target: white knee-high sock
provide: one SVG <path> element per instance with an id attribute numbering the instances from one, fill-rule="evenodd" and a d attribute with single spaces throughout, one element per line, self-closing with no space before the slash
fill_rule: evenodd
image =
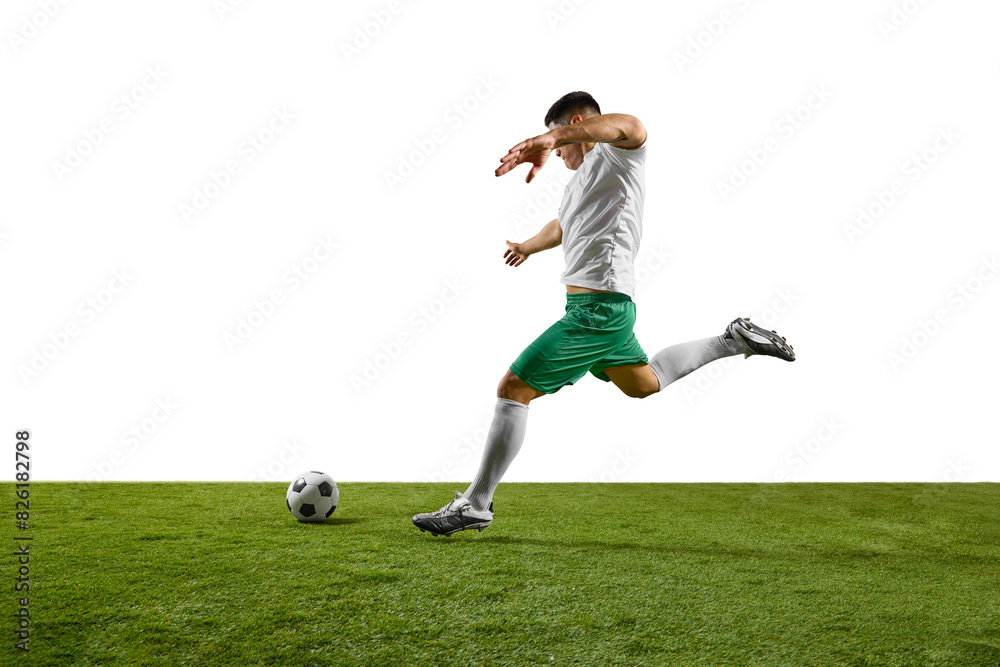
<path id="1" fill-rule="evenodd" d="M 494 416 L 486 441 L 482 458 L 477 475 L 464 494 L 469 500 L 475 509 L 482 511 L 489 507 L 495 490 L 505 472 L 519 451 L 525 436 L 528 406 L 509 399 L 498 398 Z"/>
<path id="2" fill-rule="evenodd" d="M 679 344 L 668 347 L 655 354 L 649 363 L 659 382 L 659 390 L 663 390 L 666 386 L 708 363 L 715 360 L 743 353 L 739 345 L 735 340 L 720 335 L 708 338 Z"/>

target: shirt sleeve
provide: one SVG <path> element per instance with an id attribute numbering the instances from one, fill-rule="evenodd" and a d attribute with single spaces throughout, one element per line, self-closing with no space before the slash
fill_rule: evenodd
<path id="1" fill-rule="evenodd" d="M 634 149 L 625 149 L 616 147 L 609 144 L 604 145 L 607 149 L 607 153 L 617 164 L 626 169 L 632 168 L 644 164 L 648 142 L 648 138 L 641 147 Z"/>

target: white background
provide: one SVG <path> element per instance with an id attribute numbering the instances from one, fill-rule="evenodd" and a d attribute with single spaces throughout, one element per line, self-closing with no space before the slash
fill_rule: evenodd
<path id="1" fill-rule="evenodd" d="M 508 481 L 999 480 L 1000 462 L 996 424 L 1000 282 L 988 261 L 1000 252 L 996 191 L 1000 6 L 992 2 L 599 2 L 244 2 L 233 7 L 212 1 L 51 3 L 11 0 L 3 8 L 0 263 L 2 334 L 0 438 L 13 451 L 15 430 L 31 428 L 34 480 L 284 480 L 305 469 L 326 470 L 339 480 L 468 481 L 475 470 L 499 379 L 518 353 L 563 312 L 562 254 L 555 250 L 513 270 L 501 262 L 505 239 L 522 240 L 554 216 L 567 170 L 555 159 L 527 186 L 524 167 L 498 180 L 492 172 L 511 145 L 540 132 L 548 105 L 572 89 L 591 92 L 607 112 L 631 112 L 648 128 L 647 202 L 636 332 L 649 355 L 672 343 L 718 334 L 735 316 L 752 315 L 788 337 L 800 357 L 793 365 L 761 357 L 715 364 L 640 402 L 591 377 L 531 404 L 527 439 Z M 239 345 L 225 341 L 275 289 L 285 298 Z M 866 228 L 856 227 L 859 206 L 876 210 L 895 179 L 903 189 Z M 216 189 L 210 176 L 235 160 L 241 171 Z M 282 277 L 296 265 L 314 270 L 298 286 Z M 197 192 L 213 195 L 202 211 L 184 218 Z M 338 244 L 335 254 L 314 259 L 318 237 Z M 419 163 L 396 184 L 386 181 L 405 162 Z M 271 133 L 275 109 L 295 117 Z M 359 386 L 367 362 L 383 366 Z M 250 160 L 248 136 L 262 142 Z M 911 161 L 927 152 L 926 170 Z M 2 477 L 13 479 L 13 454 Z"/>

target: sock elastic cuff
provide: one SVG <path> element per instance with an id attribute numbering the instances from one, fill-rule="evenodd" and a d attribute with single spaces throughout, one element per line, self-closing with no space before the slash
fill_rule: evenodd
<path id="1" fill-rule="evenodd" d="M 498 406 L 503 405 L 509 405 L 513 407 L 522 408 L 528 411 L 529 406 L 523 404 L 513 400 L 509 399 L 502 398 L 498 398 Z"/>
<path id="2" fill-rule="evenodd" d="M 650 359 L 649 365 L 654 375 L 657 379 L 658 383 L 658 387 L 657 392 L 661 391 L 665 385 L 661 373 L 658 369 L 658 365 L 655 358 Z"/>

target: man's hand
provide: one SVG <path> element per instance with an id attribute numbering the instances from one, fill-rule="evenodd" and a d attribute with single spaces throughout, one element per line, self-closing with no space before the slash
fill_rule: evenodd
<path id="1" fill-rule="evenodd" d="M 525 163 L 530 163 L 532 167 L 526 178 L 526 184 L 531 182 L 544 165 L 555 145 L 555 140 L 550 134 L 546 133 L 526 140 L 511 148 L 507 155 L 502 158 L 500 167 L 496 169 L 495 174 L 498 177 L 510 171 L 520 164 Z"/>
<path id="2" fill-rule="evenodd" d="M 524 248 L 525 244 L 506 241 L 508 248 L 505 252 L 504 256 L 504 260 L 507 265 L 515 267 L 519 266 L 532 254 Z"/>
<path id="3" fill-rule="evenodd" d="M 507 248 L 504 254 L 505 264 L 515 267 L 520 266 L 530 255 L 556 247 L 562 243 L 562 228 L 557 218 L 548 223 L 533 237 L 521 243 L 513 243 L 506 240 Z"/>

